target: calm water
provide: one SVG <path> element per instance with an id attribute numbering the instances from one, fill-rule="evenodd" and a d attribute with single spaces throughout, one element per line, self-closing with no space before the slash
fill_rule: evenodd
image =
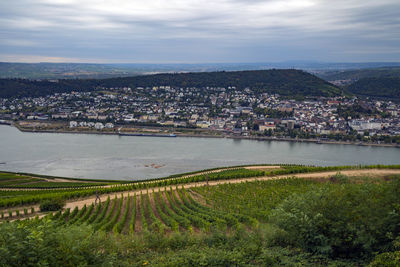
<path id="1" fill-rule="evenodd" d="M 122 179 L 131 180 L 166 176 L 172 174 L 221 166 L 261 163 L 288 163 L 321 165 L 325 166 L 332 165 L 375 164 L 400 164 L 400 149 L 396 148 L 372 147 L 341 145 L 326 145 L 286 142 L 279 142 L 202 138 L 167 138 L 94 135 L 74 134 L 38 133 L 23 133 L 12 127 L 0 125 L 0 170 L 17 171 L 71 177 L 79 177 L 99 179 Z M 162 167 L 154 168 L 155 164 Z"/>

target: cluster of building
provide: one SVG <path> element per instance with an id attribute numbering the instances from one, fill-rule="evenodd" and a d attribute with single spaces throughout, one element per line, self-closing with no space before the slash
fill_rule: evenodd
<path id="1" fill-rule="evenodd" d="M 274 94 L 263 93 L 251 88 L 239 89 L 232 87 L 179 88 L 168 86 L 153 86 L 155 87 L 119 88 L 104 88 L 91 92 L 58 93 L 44 97 L 30 97 L 7 99 L 0 99 L 0 119 L 17 120 L 67 121 L 70 128 L 93 128 L 99 130 L 133 124 L 146 126 L 165 126 L 181 128 L 202 128 L 237 135 L 258 135 L 280 133 L 284 135 L 293 130 L 301 132 L 324 135 L 341 133 L 346 134 L 352 133 L 374 135 L 400 135 L 400 105 L 390 101 L 364 100 L 343 97 L 329 98 L 310 98 L 301 101 L 293 100 Z M 358 108 L 353 110 L 354 105 Z"/>

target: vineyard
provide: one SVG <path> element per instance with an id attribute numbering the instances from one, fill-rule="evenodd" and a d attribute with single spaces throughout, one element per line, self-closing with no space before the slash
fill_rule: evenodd
<path id="1" fill-rule="evenodd" d="M 113 198 L 109 198 L 104 202 L 89 205 L 82 208 L 67 209 L 46 215 L 41 220 L 50 220 L 54 221 L 59 225 L 85 224 L 90 225 L 96 230 L 102 230 L 107 232 L 127 234 L 135 234 L 148 231 L 163 234 L 173 232 L 207 232 L 213 229 L 225 230 L 230 229 L 238 229 L 244 225 L 251 227 L 257 227 L 258 221 L 250 216 L 229 212 L 220 211 L 201 204 L 194 199 L 191 192 L 183 188 L 172 188 L 156 191 L 148 191 L 144 194 L 124 195 L 117 195 Z"/>
<path id="2" fill-rule="evenodd" d="M 122 181 L 108 182 L 105 186 L 98 182 L 86 180 L 78 185 L 78 187 L 74 187 L 75 182 L 40 182 L 35 185 L 25 184 L 23 188 L 15 188 L 7 186 L 0 190 L 0 208 L 34 204 L 49 199 L 61 199 L 66 200 L 92 196 L 97 193 L 102 194 L 107 194 L 119 192 L 174 186 L 178 185 L 236 179 L 241 179 L 261 177 L 272 177 L 280 175 L 292 175 L 302 173 L 314 173 L 328 171 L 355 170 L 381 169 L 400 170 L 400 165 L 392 165 L 388 166 L 384 165 L 362 166 L 337 166 L 323 167 L 290 165 L 279 165 L 280 168 L 268 170 L 247 169 L 243 167 L 237 167 L 223 168 L 218 170 L 214 169 L 206 170 L 193 173 L 178 175 L 173 175 L 170 177 L 138 181 L 134 181 L 127 183 L 122 183 Z M 45 183 L 43 187 L 37 185 L 41 183 Z M 7 182 L 7 177 L 2 182 Z M 0 172 L 0 183 L 2 178 Z M 59 188 L 60 184 L 62 188 Z"/>
<path id="3" fill-rule="evenodd" d="M 85 182 L 76 180 L 66 181 L 61 182 L 57 181 L 52 181 L 52 179 L 48 179 L 41 177 L 24 175 L 9 173 L 0 173 L 0 188 L 23 189 L 40 189 L 63 188 L 75 188 L 97 186 L 103 186 L 111 183 L 99 182 Z"/>
<path id="4" fill-rule="evenodd" d="M 285 178 L 274 180 L 242 180 L 233 184 L 229 178 L 259 175 L 260 171 L 237 168 L 199 175 L 193 174 L 182 179 L 196 181 L 228 179 L 225 183 L 213 184 L 205 182 L 190 185 L 172 185 L 176 180 L 155 181 L 154 183 L 172 183 L 167 186 L 152 187 L 145 183 L 130 185 L 134 190 L 127 192 L 118 192 L 119 186 L 108 188 L 110 193 L 97 203 L 93 201 L 47 213 L 39 213 L 35 208 L 11 209 L 9 214 L 1 214 L 1 221 L 13 221 L 9 223 L 0 223 L 0 265 L 22 266 L 45 259 L 49 266 L 64 265 L 73 266 L 84 263 L 84 265 L 153 266 L 283 266 L 363 266 L 370 263 L 379 266 L 386 262 L 395 263 L 387 266 L 398 266 L 396 259 L 400 237 L 400 175 L 396 172 L 379 176 L 348 176 L 338 173 L 332 176 L 318 179 L 296 178 Z M 269 171 L 262 171 L 268 178 L 271 172 L 305 172 L 314 170 L 309 167 L 287 167 Z M 31 193 L 40 195 L 41 190 L 18 192 L 27 196 Z M 60 194 L 76 192 L 58 189 Z M 324 171 L 332 167 L 320 168 Z M 50 190 L 53 195 L 56 190 Z"/>

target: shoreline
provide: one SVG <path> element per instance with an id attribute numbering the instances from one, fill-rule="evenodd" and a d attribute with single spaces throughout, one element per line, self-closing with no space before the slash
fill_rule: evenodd
<path id="1" fill-rule="evenodd" d="M 224 135 L 195 134 L 188 134 L 184 133 L 174 132 L 177 137 L 202 138 L 225 138 L 237 140 L 271 141 L 287 142 L 302 143 L 326 144 L 333 145 L 345 145 L 364 146 L 381 147 L 385 147 L 400 148 L 400 145 L 395 144 L 375 143 L 352 142 L 328 140 L 308 139 L 288 138 L 284 137 L 280 138 L 276 137 L 258 136 L 246 136 Z M 104 131 L 92 131 L 94 130 L 86 131 L 57 130 L 28 129 L 21 126 L 15 123 L 6 121 L 0 124 L 1 125 L 6 125 L 11 126 L 17 128 L 20 132 L 43 133 L 50 133 L 73 134 L 82 134 L 105 135 L 113 135 L 120 136 L 118 132 L 114 131 L 110 132 Z M 155 132 L 153 135 L 144 137 L 158 137 Z M 166 134 L 159 134 L 161 138 L 161 136 Z"/>

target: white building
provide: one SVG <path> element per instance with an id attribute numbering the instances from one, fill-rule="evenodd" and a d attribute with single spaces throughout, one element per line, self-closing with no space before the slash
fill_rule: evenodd
<path id="1" fill-rule="evenodd" d="M 70 128 L 74 128 L 78 126 L 78 123 L 75 121 L 71 121 L 70 120 L 69 125 Z"/>
<path id="2" fill-rule="evenodd" d="M 106 123 L 104 127 L 107 128 L 111 129 L 114 128 L 114 124 L 112 123 Z"/>
<path id="3" fill-rule="evenodd" d="M 97 122 L 98 123 L 95 123 L 94 127 L 96 128 L 94 129 L 101 130 L 105 127 L 104 126 L 103 123 Z"/>
<path id="4" fill-rule="evenodd" d="M 353 120 L 349 122 L 349 126 L 354 130 L 358 131 L 371 130 L 379 130 L 382 128 L 382 124 L 378 122 L 373 122 L 361 120 Z"/>

